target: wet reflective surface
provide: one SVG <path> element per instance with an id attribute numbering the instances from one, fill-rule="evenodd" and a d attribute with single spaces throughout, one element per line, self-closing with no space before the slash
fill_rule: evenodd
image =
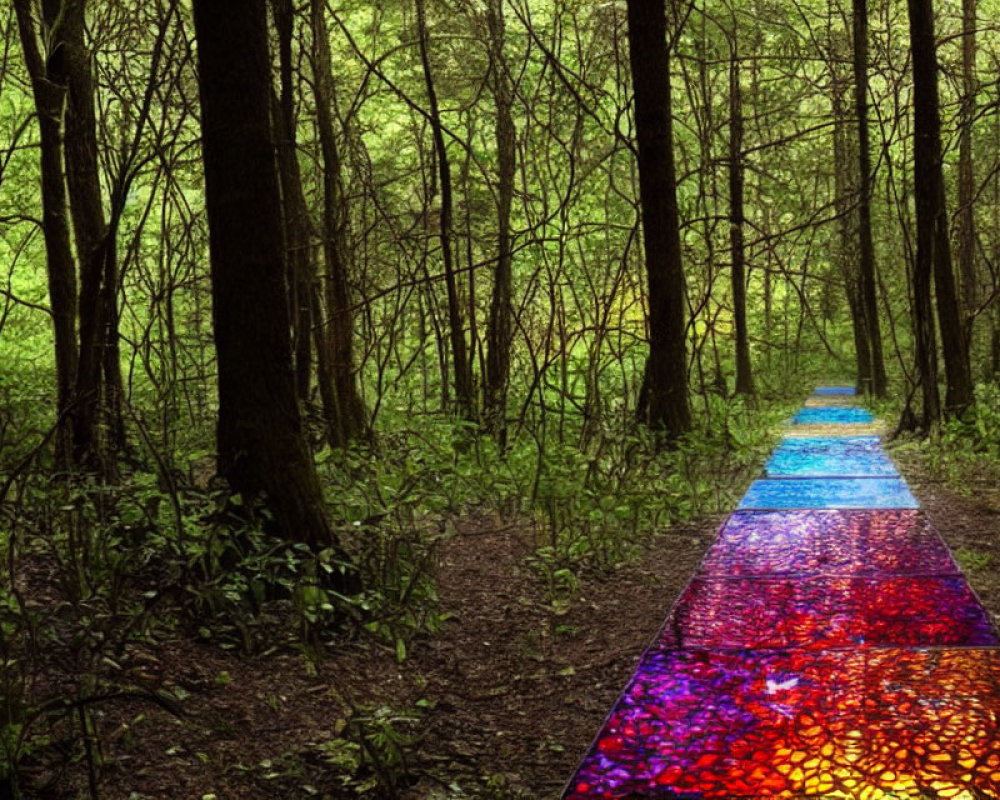
<path id="1" fill-rule="evenodd" d="M 721 576 L 787 575 L 794 574 L 806 577 L 817 575 L 910 574 L 957 574 L 958 570 L 946 547 L 923 513 L 917 510 L 806 510 L 771 512 L 741 511 L 732 514 L 723 527 L 703 563 L 702 573 Z"/>
<path id="2" fill-rule="evenodd" d="M 845 424 L 868 423 L 874 422 L 874 418 L 870 411 L 860 406 L 845 406 L 827 405 L 816 407 L 803 407 L 793 418 L 793 424 Z"/>
<path id="3" fill-rule="evenodd" d="M 938 535 L 875 438 L 845 435 L 856 423 L 832 423 L 830 438 L 785 439 L 767 464 L 768 479 L 756 481 L 721 529 L 699 570 L 661 629 L 564 792 L 566 799 L 607 798 L 954 798 L 965 800 L 1000 797 L 1000 640 L 995 629 Z M 834 397 L 842 387 L 826 387 Z"/>
<path id="4" fill-rule="evenodd" d="M 738 509 L 807 509 L 916 508 L 918 504 L 902 478 L 814 478 L 768 479 L 755 481 L 739 503 Z"/>
<path id="5" fill-rule="evenodd" d="M 1000 708 L 1000 663 L 996 650 L 863 649 L 856 651 L 762 651 L 660 650 L 649 650 L 570 785 L 566 798 L 630 798 L 823 797 L 854 798 L 919 797 L 968 798 L 1000 796 L 1000 731 L 996 709 Z"/>
<path id="6" fill-rule="evenodd" d="M 767 477 L 852 476 L 898 476 L 897 470 L 880 446 L 878 437 L 872 436 L 854 437 L 807 437 L 785 438 L 776 449 L 766 465 Z"/>
<path id="7" fill-rule="evenodd" d="M 816 396 L 856 396 L 856 390 L 854 386 L 841 385 L 837 386 L 819 386 L 815 388 L 813 394 Z"/>

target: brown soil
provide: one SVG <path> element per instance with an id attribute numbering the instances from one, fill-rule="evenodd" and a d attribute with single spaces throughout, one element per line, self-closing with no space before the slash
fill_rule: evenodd
<path id="1" fill-rule="evenodd" d="M 441 606 L 452 615 L 440 634 L 412 642 L 401 666 L 392 650 L 365 638 L 342 646 L 315 665 L 294 644 L 294 634 L 276 634 L 272 650 L 249 658 L 178 633 L 126 654 L 121 668 L 149 686 L 182 691 L 183 720 L 144 700 L 118 700 L 102 705 L 98 721 L 102 758 L 98 794 L 103 800 L 355 797 L 331 763 L 337 754 L 323 748 L 346 724 L 349 703 L 411 711 L 423 700 L 420 722 L 397 721 L 395 729 L 419 736 L 419 743 L 406 749 L 412 784 L 399 790 L 401 800 L 457 798 L 556 798 L 651 639 L 694 571 L 722 521 L 718 516 L 666 531 L 632 564 L 582 577 L 577 597 L 563 614 L 546 600 L 541 582 L 523 564 L 530 547 L 530 528 L 474 516 L 458 523 L 457 533 L 442 546 L 437 574 Z M 993 483 L 965 497 L 934 478 L 918 455 L 903 451 L 893 455 L 948 544 L 959 553 L 971 581 L 995 619 L 1000 613 L 1000 583 L 994 571 L 1000 560 L 1000 498 Z M 58 749 L 41 750 L 30 771 L 33 798 L 88 798 L 86 765 L 79 757 L 68 769 L 56 770 Z"/>
<path id="2" fill-rule="evenodd" d="M 399 798 L 556 798 L 635 665 L 698 564 L 722 520 L 718 517 L 668 530 L 633 563 L 583 577 L 569 609 L 556 609 L 546 598 L 542 582 L 523 563 L 530 550 L 531 528 L 474 517 L 463 520 L 441 550 L 437 577 L 441 608 L 451 614 L 440 634 L 412 641 L 405 661 L 398 665 L 394 651 L 366 638 L 343 645 L 315 664 L 296 647 L 294 631 L 279 633 L 271 651 L 249 657 L 179 633 L 125 653 L 120 666 L 133 683 L 182 695 L 180 720 L 143 697 L 101 703 L 97 714 L 100 748 L 99 795 L 102 800 L 273 798 L 351 798 L 359 795 L 344 785 L 333 754 L 322 747 L 344 728 L 352 705 L 412 712 L 420 708 L 420 722 L 397 721 L 396 731 L 419 736 L 419 744 L 406 748 L 411 785 L 400 789 Z M 28 761 L 26 795 L 49 800 L 88 797 L 86 762 L 79 754 L 66 766 L 75 732 L 67 725 L 56 728 L 67 744 L 43 749 Z M 372 791 L 361 796 L 375 798 L 386 796 Z"/>
<path id="3" fill-rule="evenodd" d="M 924 457 L 908 448 L 897 449 L 890 447 L 890 454 L 909 483 L 912 490 L 951 550 L 970 583 L 989 612 L 995 624 L 1000 625 L 1000 508 L 1000 465 L 985 459 L 978 464 L 968 464 L 958 470 L 949 482 L 943 478 L 939 469 L 932 469 Z"/>

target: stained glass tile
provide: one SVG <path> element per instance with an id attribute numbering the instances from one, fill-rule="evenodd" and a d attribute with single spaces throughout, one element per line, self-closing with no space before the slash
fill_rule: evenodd
<path id="1" fill-rule="evenodd" d="M 858 406 L 823 406 L 821 407 L 804 407 L 795 414 L 792 420 L 794 424 L 845 424 L 870 423 L 874 421 L 874 417 L 868 409 Z"/>
<path id="2" fill-rule="evenodd" d="M 1000 797 L 1000 691 L 997 687 L 998 651 L 955 650 L 921 651 L 891 649 L 858 651 L 763 651 L 719 653 L 706 650 L 648 652 L 563 795 L 566 800 L 668 798 L 754 798 L 775 796 L 789 798 L 951 798 L 957 800 Z"/>
<path id="3" fill-rule="evenodd" d="M 984 609 L 961 576 L 926 576 L 920 577 L 868 578 L 815 577 L 811 578 L 730 579 L 710 577 L 696 578 L 684 593 L 669 624 L 663 629 L 660 642 L 669 647 L 722 648 L 836 648 L 862 646 L 991 646 L 1000 644 Z"/>
<path id="4" fill-rule="evenodd" d="M 856 395 L 856 387 L 848 385 L 832 385 L 828 386 L 817 386 L 814 390 L 813 394 L 818 395 L 837 395 L 852 396 Z"/>
<path id="5" fill-rule="evenodd" d="M 831 642 L 828 620 L 827 586 L 823 583 L 797 579 L 734 579 L 698 578 L 692 582 L 680 600 L 671 623 L 663 630 L 661 639 L 664 645 L 674 647 L 715 648 L 773 648 L 837 646 L 844 643 L 842 639 Z"/>
<path id="6" fill-rule="evenodd" d="M 804 576 L 823 574 L 957 574 L 958 570 L 946 547 L 923 512 L 916 510 L 886 509 L 882 510 L 827 510 L 737 511 L 727 520 L 701 566 L 704 574 L 724 576 L 746 576 L 776 574 L 798 574 Z"/>
<path id="7" fill-rule="evenodd" d="M 780 652 L 754 655 L 692 651 L 648 651 L 566 792 L 565 798 L 629 798 L 690 796 L 694 797 L 749 796 L 778 793 L 788 787 L 791 773 L 797 767 L 805 780 L 805 770 L 820 772 L 821 763 L 804 766 L 813 752 L 826 762 L 843 757 L 829 731 L 847 732 L 860 726 L 861 704 L 851 704 L 847 695 L 851 687 L 831 686 L 827 678 L 830 673 L 853 675 L 857 685 L 863 677 L 862 659 L 850 653 Z"/>
<path id="8" fill-rule="evenodd" d="M 766 466 L 766 474 L 770 477 L 845 476 L 898 476 L 898 472 L 882 448 L 878 437 L 868 436 L 864 437 L 800 437 L 784 439 L 773 453 Z"/>
<path id="9" fill-rule="evenodd" d="M 883 422 L 876 421 L 871 423 L 854 423 L 850 424 L 822 423 L 795 424 L 786 429 L 783 434 L 786 438 L 803 437 L 846 437 L 869 436 L 882 436 L 885 432 L 885 426 Z"/>
<path id="10" fill-rule="evenodd" d="M 988 616 L 914 498 L 874 438 L 881 428 L 845 404 L 829 405 L 851 387 L 821 387 L 777 448 L 766 469 L 771 478 L 755 482 L 721 530 L 701 567 L 637 669 L 562 796 L 566 800 L 668 798 L 830 798 L 872 800 L 895 798 L 1000 799 L 1000 640 Z M 842 422 L 808 422 L 833 417 Z"/>
<path id="11" fill-rule="evenodd" d="M 861 398 L 851 396 L 839 395 L 810 395 L 804 402 L 804 407 L 818 407 L 834 405 L 861 405 Z"/>
<path id="12" fill-rule="evenodd" d="M 749 509 L 862 508 L 915 508 L 919 505 L 902 478 L 787 478 L 758 480 L 753 483 L 737 507 L 741 510 Z"/>

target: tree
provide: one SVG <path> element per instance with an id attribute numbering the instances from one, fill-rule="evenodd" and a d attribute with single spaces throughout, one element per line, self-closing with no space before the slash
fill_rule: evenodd
<path id="1" fill-rule="evenodd" d="M 733 30 L 731 44 L 729 79 L 730 107 L 729 169 L 730 209 L 731 282 L 736 339 L 736 364 L 735 393 L 753 395 L 754 387 L 750 357 L 746 312 L 746 289 L 744 235 L 744 194 L 743 143 L 744 124 L 740 80 L 740 59 L 737 42 L 736 17 L 733 13 Z"/>
<path id="2" fill-rule="evenodd" d="M 924 383 L 923 423 L 926 428 L 937 420 L 937 404 L 929 394 L 937 395 L 937 386 L 928 385 L 935 379 L 936 367 L 932 369 L 931 361 L 937 357 L 933 347 L 932 321 L 928 320 L 929 288 L 921 285 L 933 273 L 937 312 L 944 358 L 947 386 L 945 408 L 949 414 L 960 414 L 973 403 L 973 392 L 967 342 L 959 311 L 952 268 L 944 185 L 941 166 L 940 111 L 937 82 L 937 63 L 932 0 L 908 0 L 914 93 L 914 187 L 916 205 L 917 251 L 914 278 L 919 374 Z M 921 338 L 930 351 L 921 354 Z"/>
<path id="3" fill-rule="evenodd" d="M 278 44 L 279 94 L 272 99 L 273 110 L 272 117 L 278 149 L 278 170 L 281 188 L 282 220 L 289 291 L 296 390 L 301 405 L 307 407 L 311 389 L 314 331 L 313 302 L 316 280 L 312 226 L 303 188 L 295 135 L 297 125 L 292 42 L 294 22 L 294 10 L 291 0 L 272 0 L 271 4 Z"/>
<path id="4" fill-rule="evenodd" d="M 452 195 L 453 191 L 449 158 L 445 142 L 437 95 L 429 57 L 430 43 L 426 15 L 426 0 L 416 0 L 419 51 L 428 101 L 428 117 L 431 127 L 441 193 L 441 204 L 439 228 L 442 259 L 447 295 L 448 319 L 455 392 L 459 413 L 470 418 L 475 414 L 475 403 L 471 363 L 467 349 L 459 295 L 455 274 L 452 247 L 453 203 Z"/>
<path id="5" fill-rule="evenodd" d="M 68 87 L 49 74 L 48 58 L 43 56 L 34 20 L 34 3 L 30 0 L 15 0 L 14 5 L 25 61 L 31 80 L 40 133 L 41 190 L 43 209 L 43 231 L 46 251 L 48 287 L 55 345 L 58 429 L 56 444 L 57 463 L 63 470 L 73 467 L 72 420 L 78 359 L 76 322 L 77 306 L 76 267 L 71 244 L 63 148 L 63 125 Z"/>
<path id="6" fill-rule="evenodd" d="M 867 0 L 853 0 L 853 61 L 855 106 L 857 118 L 859 191 L 858 196 L 859 276 L 857 299 L 861 312 L 860 317 L 864 324 L 869 351 L 867 360 L 871 370 L 871 385 L 862 387 L 865 392 L 871 392 L 877 397 L 885 397 L 887 382 L 882 345 L 875 277 L 875 257 L 871 217 L 872 184 L 868 119 L 868 33 Z"/>
<path id="7" fill-rule="evenodd" d="M 505 28 L 502 0 L 490 0 L 486 11 L 489 36 L 491 84 L 496 112 L 496 141 L 498 168 L 497 205 L 497 254 L 487 331 L 487 353 L 484 380 L 484 413 L 487 424 L 503 445 L 506 437 L 505 412 L 507 392 L 510 375 L 510 353 L 512 333 L 512 264 L 511 209 L 516 168 L 516 131 L 512 113 L 513 87 L 504 50 Z"/>
<path id="8" fill-rule="evenodd" d="M 67 0 L 61 4 L 42 3 L 39 10 L 31 0 L 19 0 L 15 7 L 26 61 L 32 79 L 41 132 L 43 199 L 47 210 L 45 228 L 56 342 L 59 395 L 58 409 L 65 431 L 61 458 L 66 466 L 80 466 L 110 481 L 117 477 L 116 452 L 126 446 L 122 412 L 123 394 L 118 345 L 117 276 L 113 238 L 115 231 L 106 224 L 100 182 L 91 57 L 84 38 L 86 0 Z M 36 11 L 50 35 L 43 38 L 35 26 Z M 40 43 L 43 39 L 48 48 L 43 60 Z"/>
<path id="9" fill-rule="evenodd" d="M 834 206 L 837 216 L 837 262 L 843 280 L 851 321 L 855 352 L 856 372 L 856 385 L 863 388 L 872 386 L 871 350 L 861 299 L 858 263 L 857 208 L 853 199 L 857 197 L 858 160 L 854 152 L 858 137 L 853 137 L 847 107 L 848 81 L 841 66 L 843 59 L 840 37 L 830 36 L 829 66 L 833 128 Z"/>
<path id="10" fill-rule="evenodd" d="M 666 36 L 666 13 L 664 0 L 628 0 L 628 36 L 633 87 L 643 234 L 648 290 L 649 351 L 639 412 L 642 419 L 652 428 L 663 433 L 669 443 L 690 429 L 691 421 L 687 384 L 684 299 L 684 285 L 673 151 L 669 53 Z"/>
<path id="11" fill-rule="evenodd" d="M 977 0 L 962 0 L 962 100 L 959 123 L 958 218 L 958 229 L 956 239 L 959 274 L 961 278 L 961 295 L 964 314 L 964 330 L 967 346 L 971 345 L 973 324 L 979 300 L 978 281 L 976 266 L 976 234 L 974 200 L 975 192 L 975 178 L 972 134 L 976 108 L 977 77 L 976 70 L 977 41 L 976 36 L 977 12 Z"/>
<path id="12" fill-rule="evenodd" d="M 271 77 L 265 0 L 195 0 L 194 11 L 202 117 L 202 141 L 211 267 L 214 331 L 217 354 L 219 409 L 217 432 L 219 470 L 234 490 L 249 498 L 264 497 L 282 535 L 290 541 L 303 541 L 315 550 L 335 545 L 315 468 L 303 436 L 293 373 L 275 146 L 270 119 Z"/>
<path id="13" fill-rule="evenodd" d="M 327 317 L 323 326 L 324 333 L 319 342 L 320 383 L 329 444 L 334 447 L 343 447 L 352 440 L 370 436 L 366 409 L 358 391 L 353 349 L 354 324 L 349 287 L 349 253 L 341 161 L 333 120 L 334 95 L 332 66 L 325 15 L 326 4 L 319 0 L 311 0 L 310 10 L 314 53 L 313 65 L 317 122 L 323 165 L 323 203 L 322 226 L 325 273 L 324 282 Z"/>

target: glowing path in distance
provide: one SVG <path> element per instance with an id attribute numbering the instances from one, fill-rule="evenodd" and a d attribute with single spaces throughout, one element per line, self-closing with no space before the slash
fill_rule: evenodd
<path id="1" fill-rule="evenodd" d="M 879 442 L 871 413 L 852 403 L 850 387 L 819 387 L 796 417 L 764 471 L 722 527 L 706 558 L 647 651 L 563 793 L 564 800 L 747 798 L 951 798 L 961 800 L 1000 798 L 1000 640 L 986 613 Z"/>

